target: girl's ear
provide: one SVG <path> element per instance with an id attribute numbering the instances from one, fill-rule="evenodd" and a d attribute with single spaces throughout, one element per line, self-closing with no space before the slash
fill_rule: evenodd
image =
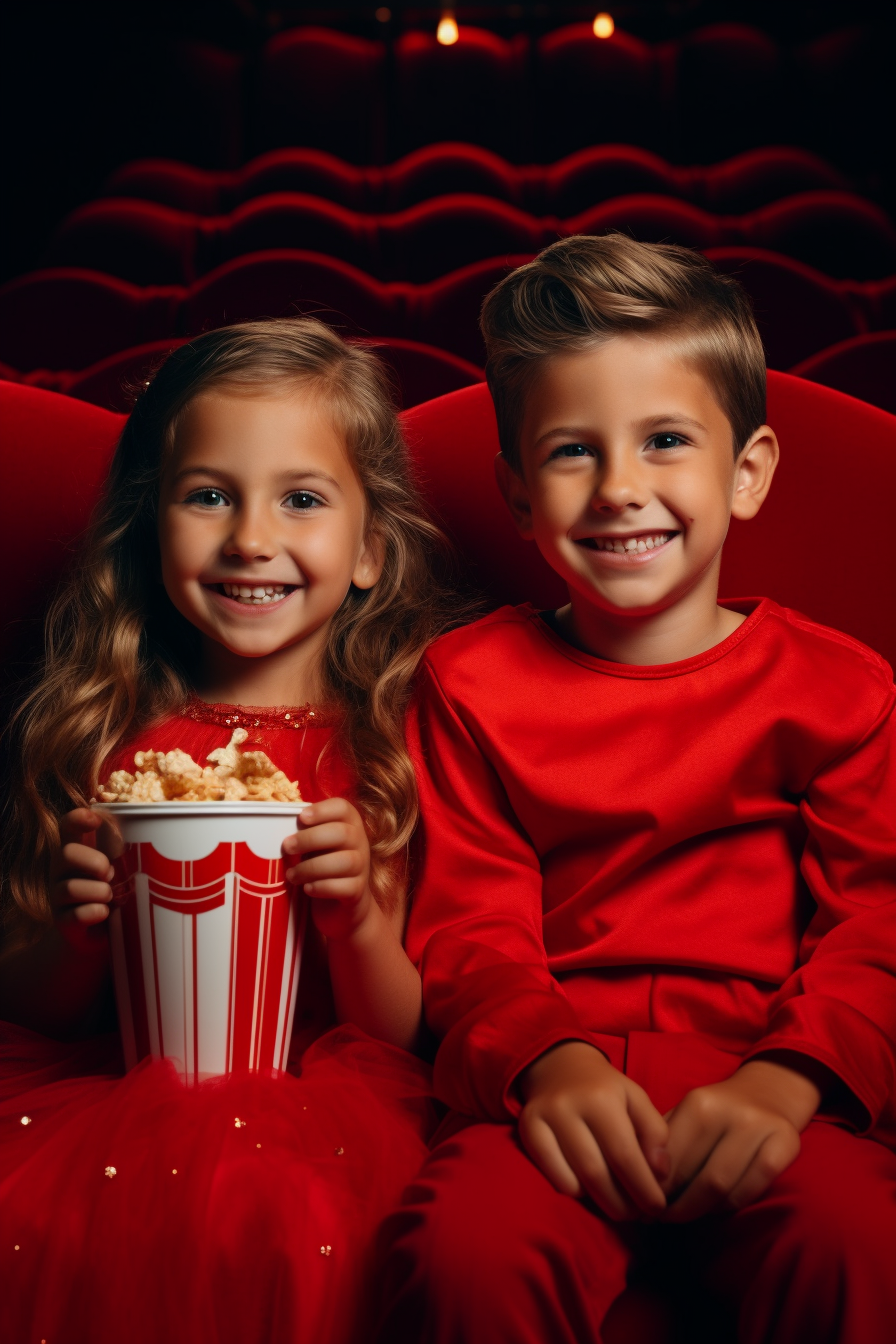
<path id="1" fill-rule="evenodd" d="M 520 535 L 525 539 L 532 539 L 532 528 L 531 505 L 525 482 L 512 468 L 503 454 L 499 453 L 494 460 L 495 475 L 498 487 L 509 509 Z"/>
<path id="2" fill-rule="evenodd" d="M 385 562 L 385 541 L 378 531 L 371 529 L 366 539 L 352 575 L 352 585 L 360 589 L 370 589 L 378 582 Z"/>
<path id="3" fill-rule="evenodd" d="M 769 491 L 780 454 L 778 442 L 774 431 L 767 425 L 762 425 L 751 437 L 736 461 L 734 493 L 731 512 L 733 517 L 742 520 L 751 519 L 758 513 Z"/>

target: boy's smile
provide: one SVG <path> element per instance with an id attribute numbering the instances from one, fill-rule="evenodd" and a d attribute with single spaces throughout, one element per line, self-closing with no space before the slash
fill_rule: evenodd
<path id="1" fill-rule="evenodd" d="M 681 358 L 670 341 L 654 337 L 618 336 L 585 351 L 560 354 L 540 366 L 528 395 L 520 435 L 521 477 L 499 457 L 498 480 L 523 535 L 534 539 L 547 560 L 569 585 L 570 607 L 559 614 L 567 636 L 587 650 L 620 661 L 659 663 L 693 655 L 723 640 L 743 618 L 716 605 L 721 553 L 731 515 L 750 518 L 765 497 L 777 457 L 777 445 L 767 425 L 757 431 L 735 461 L 731 425 L 705 378 Z"/>

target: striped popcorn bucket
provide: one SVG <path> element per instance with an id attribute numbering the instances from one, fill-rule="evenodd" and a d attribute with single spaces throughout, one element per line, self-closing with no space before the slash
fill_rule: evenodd
<path id="1" fill-rule="evenodd" d="M 129 1069 L 148 1055 L 171 1060 L 187 1084 L 241 1070 L 284 1069 L 287 1060 L 297 992 L 306 904 L 299 890 L 286 884 L 280 844 L 294 830 L 301 803 L 202 803 L 102 804 L 95 810 L 113 815 L 121 831 L 125 851 L 115 864 L 114 904 L 109 923 L 115 990 L 126 1065 Z"/>

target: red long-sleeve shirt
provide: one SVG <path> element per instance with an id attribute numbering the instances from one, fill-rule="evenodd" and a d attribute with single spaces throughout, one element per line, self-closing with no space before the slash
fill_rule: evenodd
<path id="1" fill-rule="evenodd" d="M 419 773 L 423 820 L 419 878 L 408 931 L 408 949 L 422 968 L 427 1019 L 442 1040 L 436 1063 L 436 1090 L 450 1105 L 468 1114 L 505 1121 L 520 1110 L 513 1082 L 522 1069 L 551 1045 L 570 1038 L 592 1040 L 622 1068 L 636 1054 L 649 1081 L 651 1047 L 661 1046 L 674 1071 L 675 1045 L 726 1053 L 732 1072 L 740 1059 L 773 1049 L 794 1050 L 828 1065 L 861 1102 L 874 1135 L 896 1141 L 896 757 L 893 678 L 887 663 L 856 641 L 765 600 L 726 603 L 748 617 L 724 643 L 682 662 L 648 667 L 608 663 L 565 644 L 531 607 L 505 608 L 438 641 L 426 658 L 409 734 Z"/>

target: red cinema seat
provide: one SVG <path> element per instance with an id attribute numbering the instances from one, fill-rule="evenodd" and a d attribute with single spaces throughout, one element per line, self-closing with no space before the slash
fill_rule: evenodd
<path id="1" fill-rule="evenodd" d="M 181 314 L 181 329 L 190 334 L 221 325 L 265 317 L 277 317 L 298 313 L 317 316 L 345 334 L 370 335 L 403 335 L 404 294 L 343 262 L 314 253 L 284 249 L 246 255 L 221 266 L 193 286 L 186 297 Z"/>
<path id="2" fill-rule="evenodd" d="M 688 198 L 719 214 L 744 214 L 798 193 L 819 190 L 847 191 L 850 185 L 847 179 L 835 168 L 816 155 L 799 148 L 787 146 L 770 146 L 750 150 L 704 169 L 690 169 L 691 174 L 702 176 L 702 201 L 694 192 Z"/>
<path id="3" fill-rule="evenodd" d="M 793 374 L 837 390 L 870 403 L 896 416 L 896 330 L 862 334 L 840 342 L 804 360 L 791 370 Z"/>
<path id="4" fill-rule="evenodd" d="M 896 228 L 881 207 L 850 193 L 834 191 L 804 192 L 768 206 L 750 216 L 748 228 L 750 242 L 791 256 L 835 278 L 865 280 L 881 278 L 896 272 Z"/>
<path id="5" fill-rule="evenodd" d="M 106 181 L 101 192 L 101 197 L 116 198 L 121 197 L 149 201 L 183 212 L 214 216 L 222 211 L 225 198 L 225 183 L 232 177 L 230 173 L 205 170 L 177 160 L 158 158 L 136 160 L 123 165 L 114 171 Z"/>
<path id="6" fill-rule="evenodd" d="M 783 114 L 781 50 L 772 38 L 755 28 L 741 23 L 716 23 L 693 32 L 679 42 L 676 69 L 676 101 L 678 120 L 678 157 L 686 163 L 714 162 L 729 155 L 764 144 L 791 140 Z"/>
<path id="7" fill-rule="evenodd" d="M 557 29 L 540 38 L 537 47 L 536 86 L 533 115 L 540 156 L 546 163 L 588 145 L 619 142 L 656 147 L 661 137 L 658 112 L 656 66 L 652 49 L 638 38 L 618 30 L 608 40 L 595 37 L 590 23 L 580 23 Z"/>
<path id="8" fill-rule="evenodd" d="M 524 203 L 520 171 L 491 151 L 474 144 L 452 143 L 431 144 L 408 154 L 382 172 L 382 211 L 398 211 L 441 195 L 461 193 L 481 195 L 522 207 Z"/>
<path id="9" fill-rule="evenodd" d="M 0 359 L 18 370 L 83 368 L 122 348 L 169 335 L 175 331 L 176 315 L 185 290 L 179 287 L 158 287 L 144 288 L 92 271 L 70 268 L 55 268 L 32 272 L 0 286 Z"/>
<path id="10" fill-rule="evenodd" d="M 185 160 L 211 168 L 227 169 L 238 165 L 245 156 L 245 132 L 244 55 L 203 42 L 184 40 L 175 43 L 171 53 L 170 75 L 152 111 L 158 126 L 156 141 L 177 149 Z"/>
<path id="11" fill-rule="evenodd" d="M 600 234 L 610 230 L 618 230 L 645 242 L 670 242 L 701 250 L 718 245 L 727 240 L 732 225 L 726 219 L 713 215 L 685 201 L 657 195 L 633 195 L 608 201 L 562 222 L 563 234 Z"/>
<path id="12" fill-rule="evenodd" d="M 384 277 L 416 283 L 425 282 L 482 259 L 514 253 L 537 252 L 551 237 L 544 234 L 542 221 L 504 202 L 476 196 L 459 194 L 440 197 L 395 214 L 379 216 L 380 242 Z"/>
<path id="13" fill-rule="evenodd" d="M 107 199 L 88 203 L 72 212 L 61 224 L 46 250 L 44 265 L 82 267 L 104 272 L 139 285 L 189 284 L 195 275 L 196 246 L 201 222 L 200 217 L 147 201 L 122 199 Z"/>
<path id="14" fill-rule="evenodd" d="M 731 247 L 707 249 L 707 256 L 716 268 L 738 279 L 750 296 L 770 367 L 784 370 L 828 345 L 852 336 L 860 329 L 858 313 L 840 285 L 810 267 L 781 255 L 756 248 Z"/>
<path id="15" fill-rule="evenodd" d="M 318 197 L 352 210 L 374 209 L 376 202 L 370 198 L 370 170 L 359 168 L 332 154 L 319 149 L 291 147 L 270 151 L 255 158 L 238 173 L 233 174 L 225 187 L 223 208 L 230 209 L 243 202 L 272 192 L 297 192 Z"/>
<path id="16" fill-rule="evenodd" d="M 681 193 L 681 175 L 666 160 L 651 152 L 631 145 L 601 144 L 587 147 L 543 168 L 544 202 L 541 212 L 555 214 L 561 218 L 568 219 L 614 198 L 639 194 L 653 194 L 675 196 Z"/>
<path id="17" fill-rule="evenodd" d="M 256 110 L 258 149 L 295 145 L 305 145 L 330 152 L 354 164 L 365 164 L 379 160 L 383 133 L 383 73 L 385 53 L 383 44 L 320 27 L 302 26 L 282 33 L 268 41 L 261 56 L 256 85 Z"/>
<path id="18" fill-rule="evenodd" d="M 394 46 L 395 107 L 391 121 L 390 159 L 427 144 L 450 140 L 485 146 L 499 153 L 512 154 L 518 128 L 520 100 L 518 78 L 525 49 L 525 39 L 506 40 L 488 30 L 461 25 L 458 39 L 453 45 L 441 46 L 432 32 L 412 31 L 401 34 Z"/>
<path id="19" fill-rule="evenodd" d="M 209 229 L 204 235 L 206 241 L 197 258 L 197 274 L 203 274 L 224 261 L 256 251 L 283 248 L 317 252 L 334 257 L 374 274 L 380 272 L 378 217 L 359 213 L 315 196 L 288 192 L 281 192 L 263 196 L 237 207 L 232 213 L 208 222 Z"/>
<path id="20" fill-rule="evenodd" d="M 407 330 L 418 339 L 451 351 L 476 365 L 484 366 L 485 352 L 478 326 L 479 313 L 486 294 L 511 270 L 532 258 L 530 253 L 491 258 L 460 269 L 416 289 L 408 288 Z"/>
<path id="21" fill-rule="evenodd" d="M 65 389 L 69 395 L 120 414 L 129 413 L 142 383 L 155 372 L 171 351 L 187 341 L 184 336 L 146 343 L 120 351 L 82 370 L 71 378 Z"/>
<path id="22" fill-rule="evenodd" d="M 408 408 L 484 381 L 484 372 L 468 361 L 430 345 L 400 338 L 374 339 L 362 342 L 374 348 L 382 360 L 388 364 L 392 371 L 398 403 L 402 408 Z"/>

